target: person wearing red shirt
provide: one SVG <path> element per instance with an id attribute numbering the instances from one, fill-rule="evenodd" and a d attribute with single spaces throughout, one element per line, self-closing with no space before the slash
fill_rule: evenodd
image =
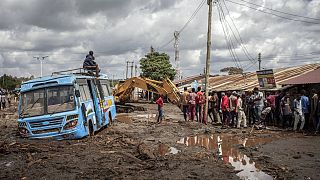
<path id="1" fill-rule="evenodd" d="M 223 117 L 223 126 L 225 126 L 229 125 L 230 115 L 229 103 L 229 99 L 227 95 L 224 93 L 220 94 L 222 95 L 221 102 L 221 109 Z"/>
<path id="2" fill-rule="evenodd" d="M 163 108 L 164 104 L 163 99 L 163 95 L 159 95 L 161 96 L 157 99 L 156 103 L 158 106 L 158 110 L 159 114 L 158 117 L 157 122 L 160 123 L 162 122 L 163 114 Z"/>
<path id="3" fill-rule="evenodd" d="M 271 121 L 275 124 L 274 117 L 276 106 L 276 96 L 278 95 L 271 95 L 271 93 L 269 92 L 266 93 L 267 99 L 266 97 L 267 102 L 267 106 L 270 107 L 271 107 L 271 111 L 269 116 Z"/>
<path id="4" fill-rule="evenodd" d="M 234 127 L 235 127 L 238 120 L 237 110 L 237 106 L 238 102 L 236 101 L 238 101 L 237 94 L 234 90 L 231 95 L 230 97 L 229 95 L 229 106 L 230 110 L 231 122 L 231 126 Z"/>

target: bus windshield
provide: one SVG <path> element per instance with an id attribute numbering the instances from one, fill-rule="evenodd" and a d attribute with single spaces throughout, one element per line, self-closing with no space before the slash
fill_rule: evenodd
<path id="1" fill-rule="evenodd" d="M 60 112 L 69 111 L 75 109 L 74 90 L 73 86 L 57 86 L 55 87 L 51 87 L 25 92 L 21 94 L 21 110 L 20 117 L 29 117 L 42 115 L 47 114 L 52 114 Z"/>

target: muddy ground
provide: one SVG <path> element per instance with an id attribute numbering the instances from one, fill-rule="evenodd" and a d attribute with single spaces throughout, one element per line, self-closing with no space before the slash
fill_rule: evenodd
<path id="1" fill-rule="evenodd" d="M 0 111 L 0 179 L 240 179 L 320 179 L 320 136 L 308 136 L 279 130 L 271 127 L 271 130 L 231 129 L 220 129 L 220 126 L 204 125 L 193 122 L 184 122 L 181 113 L 177 107 L 169 104 L 165 104 L 165 121 L 158 125 L 155 120 L 156 110 L 156 104 L 139 104 L 149 110 L 142 112 L 136 112 L 128 114 L 118 114 L 116 123 L 109 127 L 102 130 L 93 137 L 76 140 L 55 141 L 51 140 L 32 140 L 20 138 L 17 134 L 16 107 L 12 106 L 10 110 Z"/>

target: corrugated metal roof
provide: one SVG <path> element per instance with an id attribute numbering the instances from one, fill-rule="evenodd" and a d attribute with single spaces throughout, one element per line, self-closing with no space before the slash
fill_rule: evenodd
<path id="1" fill-rule="evenodd" d="M 209 90 L 222 91 L 242 90 L 246 91 L 251 90 L 255 87 L 259 86 L 257 77 L 256 72 L 249 72 L 249 73 L 233 75 L 229 75 L 219 76 L 210 77 L 209 82 Z M 277 85 L 277 88 L 281 88 L 281 83 L 287 80 L 309 72 L 314 70 L 318 68 L 320 68 L 320 64 L 307 64 L 307 65 L 285 68 L 274 69 L 274 74 Z"/>
<path id="2" fill-rule="evenodd" d="M 293 78 L 288 79 L 279 83 L 280 84 L 285 85 L 289 85 L 306 84 L 313 84 L 320 83 L 320 68 L 318 68 L 314 70 L 301 75 Z"/>
<path id="3" fill-rule="evenodd" d="M 175 84 L 178 84 L 179 86 L 192 83 L 193 82 L 196 80 L 197 81 L 201 80 L 205 78 L 205 75 L 203 74 L 199 74 L 201 75 L 195 75 L 184 78 L 180 80 L 176 80 L 172 82 Z M 213 77 L 213 75 L 210 75 L 210 77 Z"/>

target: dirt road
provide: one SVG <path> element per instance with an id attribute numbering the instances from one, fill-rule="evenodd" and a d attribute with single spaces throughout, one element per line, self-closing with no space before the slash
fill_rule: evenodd
<path id="1" fill-rule="evenodd" d="M 249 135 L 250 129 L 223 129 L 209 125 L 204 125 L 193 122 L 184 122 L 179 109 L 172 105 L 166 104 L 165 109 L 166 120 L 161 124 L 155 124 L 156 104 L 142 104 L 149 110 L 145 112 L 136 112 L 129 114 L 118 114 L 116 123 L 109 127 L 102 130 L 93 137 L 79 140 L 67 140 L 61 141 L 24 139 L 17 136 L 16 109 L 0 111 L 0 179 L 240 179 L 299 179 L 307 178 L 316 179 L 319 175 L 320 160 L 319 147 L 320 136 L 311 137 L 279 131 L 263 130 L 259 131 L 255 130 Z"/>

